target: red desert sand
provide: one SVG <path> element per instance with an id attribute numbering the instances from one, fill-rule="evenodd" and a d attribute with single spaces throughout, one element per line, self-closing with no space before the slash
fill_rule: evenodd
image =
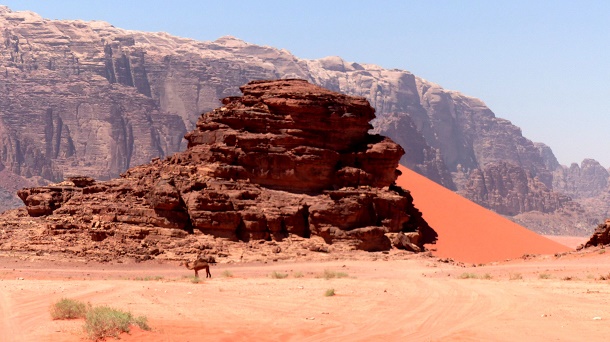
<path id="1" fill-rule="evenodd" d="M 267 263 L 263 264 L 219 264 L 211 269 L 213 278 L 194 283 L 183 277 L 193 273 L 175 263 L 158 264 L 153 261 L 136 264 L 93 264 L 63 263 L 0 258 L 0 341 L 36 342 L 45 341 L 75 342 L 84 341 L 83 320 L 51 320 L 49 306 L 63 297 L 89 302 L 94 306 L 108 305 L 147 317 L 152 331 L 133 329 L 130 334 L 122 334 L 120 341 L 175 342 L 200 341 L 604 341 L 610 333 L 609 276 L 610 253 L 599 253 L 600 249 L 592 253 L 519 259 L 475 267 L 461 267 L 419 254 L 405 260 L 384 260 L 385 254 L 375 253 L 379 259 Z M 319 276 L 326 270 L 343 273 L 346 277 L 327 279 Z M 274 272 L 288 275 L 283 279 L 272 278 Z M 325 296 L 328 289 L 334 289 L 335 296 Z"/>
<path id="2" fill-rule="evenodd" d="M 518 258 L 526 254 L 551 254 L 571 251 L 568 247 L 537 234 L 519 225 L 468 200 L 403 166 L 398 166 L 402 174 L 397 180 L 397 184 L 410 191 L 414 198 L 414 204 L 423 214 L 424 219 L 435 229 L 439 236 L 436 246 L 428 246 L 436 249 L 435 255 L 443 258 L 447 257 L 459 261 L 473 263 L 484 263 L 508 259 Z"/>
<path id="3" fill-rule="evenodd" d="M 427 254 L 410 254 L 393 250 L 388 253 L 355 251 L 344 260 L 316 261 L 317 255 L 333 256 L 329 254 L 310 252 L 305 260 L 258 263 L 221 263 L 211 268 L 212 278 L 191 282 L 192 272 L 174 262 L 147 261 L 99 264 L 80 260 L 52 260 L 9 252 L 0 257 L 0 341 L 37 342 L 41 341 L 64 342 L 86 341 L 82 320 L 51 320 L 49 307 L 63 297 L 88 302 L 94 306 L 107 305 L 147 317 L 153 331 L 143 331 L 134 327 L 129 334 L 121 334 L 120 341 L 180 342 L 189 341 L 516 341 L 603 341 L 610 335 L 610 304 L 610 254 L 600 247 L 566 254 L 569 248 L 533 233 L 456 195 L 402 167 L 399 184 L 412 191 L 417 206 L 439 234 L 436 255 L 466 262 L 466 266 L 431 257 Z M 328 279 L 323 276 L 324 272 L 342 276 Z M 324 295 L 332 288 L 335 296 Z M 524 258 L 523 254 L 541 254 Z M 476 266 L 470 263 L 487 263 Z"/>

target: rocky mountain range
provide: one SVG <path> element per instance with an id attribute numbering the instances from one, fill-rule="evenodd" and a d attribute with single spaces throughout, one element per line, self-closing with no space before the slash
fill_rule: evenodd
<path id="1" fill-rule="evenodd" d="M 218 107 L 220 98 L 239 95 L 239 86 L 256 79 L 299 78 L 335 91 L 366 98 L 376 110 L 373 132 L 389 136 L 407 151 L 400 161 L 404 165 L 480 204 L 541 233 L 586 235 L 608 214 L 608 171 L 594 160 L 584 160 L 581 165 L 560 166 L 548 145 L 531 142 L 509 121 L 498 117 L 480 100 L 441 87 L 403 70 L 385 69 L 376 65 L 348 62 L 336 57 L 308 60 L 298 58 L 285 50 L 251 44 L 232 37 L 223 37 L 211 42 L 196 41 L 166 34 L 123 30 L 103 22 L 47 20 L 32 12 L 15 12 L 0 6 L 0 32 L 4 44 L 0 48 L 0 184 L 4 207 L 13 207 L 20 203 L 14 195 L 18 188 L 60 181 L 66 177 L 84 175 L 103 180 L 118 176 L 128 168 L 172 155 L 186 147 L 185 133 L 194 128 L 200 114 Z"/>

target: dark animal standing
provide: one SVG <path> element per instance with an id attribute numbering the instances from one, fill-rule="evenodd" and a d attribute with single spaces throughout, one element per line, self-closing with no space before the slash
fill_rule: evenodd
<path id="1" fill-rule="evenodd" d="M 196 271 L 195 272 L 195 277 L 198 277 L 198 271 L 204 269 L 206 270 L 206 278 L 211 278 L 211 274 L 209 269 L 209 265 L 212 264 L 216 263 L 214 257 L 209 256 L 211 257 L 203 258 L 200 257 L 196 260 L 190 265 L 188 261 L 184 263 L 187 269 Z"/>

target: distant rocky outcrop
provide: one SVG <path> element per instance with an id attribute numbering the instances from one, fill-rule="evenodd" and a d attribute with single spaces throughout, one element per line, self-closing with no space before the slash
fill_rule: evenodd
<path id="1" fill-rule="evenodd" d="M 588 241 L 584 244 L 578 247 L 578 249 L 589 248 L 587 247 L 604 246 L 610 244 L 610 219 L 606 219 L 604 223 L 599 224 Z"/>
<path id="2" fill-rule="evenodd" d="M 552 151 L 550 147 L 543 143 L 537 142 L 533 144 L 537 149 L 547 170 L 553 171 L 560 167 L 559 163 Z"/>
<path id="3" fill-rule="evenodd" d="M 398 162 L 404 151 L 400 146 L 388 138 L 367 133 L 375 111 L 364 98 L 342 95 L 311 84 L 303 80 L 253 81 L 241 87 L 244 96 L 223 98 L 222 106 L 201 116 L 195 129 L 187 134 L 188 148 L 167 158 L 131 168 L 116 179 L 98 183 L 90 177 L 70 177 L 64 182 L 48 186 L 22 189 L 17 193 L 26 205 L 29 216 L 42 218 L 47 236 L 83 236 L 84 241 L 95 241 L 107 253 L 112 252 L 118 238 L 132 240 L 140 241 L 159 228 L 193 233 L 198 232 L 235 241 L 266 240 L 281 241 L 291 236 L 304 237 L 321 237 L 326 243 L 369 251 L 389 250 L 392 246 L 413 251 L 424 251 L 424 244 L 435 243 L 436 234 L 413 205 L 413 199 L 407 191 L 395 185 Z M 148 248 L 161 248 L 153 241 L 147 241 Z"/>
<path id="4" fill-rule="evenodd" d="M 497 213 L 505 215 L 512 216 L 525 212 L 536 211 L 544 213 L 550 213 L 564 207 L 566 203 L 571 201 L 571 197 L 550 190 L 538 177 L 533 177 L 531 173 L 519 166 L 506 162 L 488 163 L 483 169 L 476 169 L 471 171 L 466 182 L 458 193 L 488 208 L 493 208 Z"/>
<path id="5" fill-rule="evenodd" d="M 555 174 L 553 180 L 553 188 L 569 195 L 575 198 L 588 198 L 598 196 L 607 191 L 609 182 L 610 173 L 594 159 L 584 159 L 580 166 L 574 162 L 568 167 L 559 167 L 555 170 Z"/>
<path id="6" fill-rule="evenodd" d="M 232 37 L 224 37 L 212 42 L 195 41 L 166 34 L 123 30 L 107 23 L 45 19 L 31 12 L 13 12 L 6 7 L 0 8 L 0 78 L 0 167 L 26 181 L 37 176 L 44 182 L 58 182 L 68 176 L 87 175 L 99 180 L 107 180 L 134 166 L 146 163 L 154 157 L 164 158 L 185 148 L 184 134 L 194 128 L 200 114 L 219 106 L 218 99 L 239 95 L 239 86 L 256 79 L 299 78 L 335 91 L 366 98 L 377 111 L 373 132 L 390 137 L 407 151 L 400 163 L 488 208 L 511 217 L 533 212 L 551 215 L 556 212 L 577 209 L 574 214 L 584 220 L 599 222 L 596 212 L 610 210 L 610 205 L 604 204 L 592 212 L 584 209 L 582 199 L 604 193 L 602 172 L 596 168 L 594 181 L 588 178 L 589 171 L 560 168 L 550 148 L 523 137 L 520 129 L 506 120 L 497 117 L 482 101 L 442 87 L 403 70 L 388 70 L 375 65 L 349 62 L 337 57 L 308 60 L 298 58 L 284 50 L 251 44 Z M 544 232 L 545 223 L 541 221 L 528 227 Z M 0 186 L 10 191 L 11 183 L 0 177 Z M 12 207 L 16 198 L 4 202 L 4 208 Z M 586 234 L 581 228 L 572 230 L 572 234 Z M 571 230 L 567 224 L 561 230 Z"/>

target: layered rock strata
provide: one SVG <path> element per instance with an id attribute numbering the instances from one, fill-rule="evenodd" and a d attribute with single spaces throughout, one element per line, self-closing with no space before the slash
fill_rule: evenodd
<path id="1" fill-rule="evenodd" d="M 300 80 L 253 81 L 240 88 L 244 96 L 223 98 L 223 106 L 201 115 L 195 130 L 187 134 L 188 149 L 163 160 L 157 158 L 150 163 L 129 169 L 118 178 L 99 183 L 88 177 L 73 177 L 52 186 L 22 189 L 17 194 L 25 202 L 29 216 L 42 218 L 46 223 L 46 234 L 59 235 L 68 232 L 87 235 L 88 239 L 102 243 L 125 237 L 124 231 L 140 231 L 130 235 L 130 239 L 145 239 L 156 227 L 190 233 L 202 233 L 233 240 L 267 240 L 280 241 L 291 236 L 306 237 L 321 237 L 328 244 L 340 244 L 349 248 L 370 251 L 389 250 L 393 246 L 416 251 L 424 249 L 424 244 L 435 243 L 436 233 L 427 224 L 415 207 L 409 192 L 395 185 L 398 161 L 404 152 L 400 146 L 389 139 L 368 133 L 375 112 L 364 98 L 342 95 Z"/>

